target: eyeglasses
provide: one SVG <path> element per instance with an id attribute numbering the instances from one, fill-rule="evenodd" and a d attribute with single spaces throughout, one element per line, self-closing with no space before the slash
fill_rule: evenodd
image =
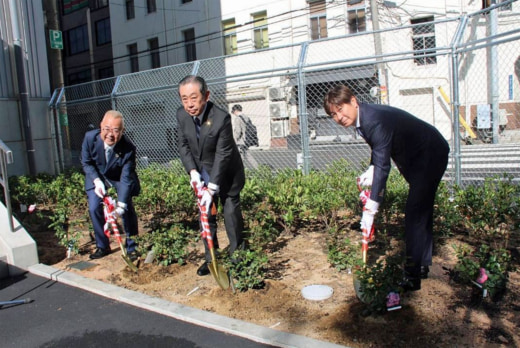
<path id="1" fill-rule="evenodd" d="M 118 128 L 113 128 L 105 127 L 101 129 L 103 130 L 103 132 L 107 133 L 111 132 L 115 135 L 119 135 L 122 131 L 122 130 Z"/>

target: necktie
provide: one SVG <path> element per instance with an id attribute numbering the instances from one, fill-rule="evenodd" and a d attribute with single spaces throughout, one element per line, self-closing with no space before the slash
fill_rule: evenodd
<path id="1" fill-rule="evenodd" d="M 108 163 L 109 160 L 112 153 L 112 149 L 109 147 L 108 146 L 105 150 L 106 162 Z"/>
<path id="2" fill-rule="evenodd" d="M 199 139 L 200 133 L 200 128 L 201 126 L 200 119 L 197 117 L 194 118 L 196 129 L 196 133 L 197 139 Z"/>
<path id="3" fill-rule="evenodd" d="M 356 127 L 356 129 L 359 135 L 365 139 L 363 132 L 362 132 L 360 127 Z"/>

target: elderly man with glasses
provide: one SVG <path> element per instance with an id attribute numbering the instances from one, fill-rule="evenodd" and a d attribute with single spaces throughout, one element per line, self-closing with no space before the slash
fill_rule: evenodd
<path id="1" fill-rule="evenodd" d="M 85 173 L 85 188 L 88 199 L 90 215 L 94 229 L 97 249 L 94 253 L 90 255 L 90 259 L 99 259 L 111 253 L 110 242 L 104 231 L 105 220 L 102 201 L 106 194 L 107 187 L 115 187 L 117 194 L 117 205 L 115 211 L 117 215 L 122 217 L 124 229 L 126 236 L 126 250 L 129 257 L 132 261 L 137 260 L 136 242 L 131 238 L 138 235 L 138 225 L 137 216 L 132 201 L 132 197 L 138 195 L 140 191 L 140 183 L 136 171 L 136 147 L 124 133 L 124 120 L 121 112 L 110 110 L 105 113 L 100 125 L 100 129 L 96 129 L 86 132 L 82 145 L 81 160 L 82 166 Z"/>

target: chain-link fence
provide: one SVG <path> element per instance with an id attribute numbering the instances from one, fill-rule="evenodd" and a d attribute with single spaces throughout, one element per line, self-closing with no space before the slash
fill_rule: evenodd
<path id="1" fill-rule="evenodd" d="M 320 170 L 335 161 L 344 159 L 361 172 L 369 161 L 370 149 L 354 131 L 337 125 L 325 113 L 322 106 L 323 97 L 330 88 L 340 83 L 349 86 L 362 102 L 387 104 L 404 109 L 435 126 L 449 142 L 452 150 L 446 178 L 462 185 L 507 172 L 519 177 L 518 160 L 520 156 L 520 95 L 519 91 L 520 67 L 520 29 L 515 23 L 520 19 L 517 12 L 507 11 L 510 1 L 488 12 L 479 12 L 453 19 L 413 22 L 406 26 L 327 39 L 224 57 L 219 57 L 156 69 L 56 90 L 50 103 L 51 109 L 59 125 L 57 135 L 58 169 L 79 165 L 79 154 L 84 133 L 90 128 L 97 127 L 105 111 L 112 108 L 121 111 L 125 118 L 126 133 L 137 146 L 140 167 L 156 162 L 165 165 L 179 159 L 175 112 L 181 105 L 177 89 L 178 82 L 188 74 L 202 75 L 208 83 L 213 102 L 230 111 L 233 105 L 239 104 L 258 129 L 259 146 L 248 149 L 252 160 L 245 163 L 248 168 L 266 164 L 275 170 L 286 168 L 300 168 L 306 173 L 312 169 Z"/>

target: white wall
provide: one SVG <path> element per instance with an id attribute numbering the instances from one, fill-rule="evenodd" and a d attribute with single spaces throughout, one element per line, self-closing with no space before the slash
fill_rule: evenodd
<path id="1" fill-rule="evenodd" d="M 24 0 L 18 2 L 19 17 L 18 21 L 24 55 L 24 68 L 28 98 L 29 118 L 35 152 L 35 166 L 37 172 L 54 173 L 54 164 L 52 158 L 54 150 L 51 134 L 50 119 L 47 112 L 47 105 L 50 98 L 50 86 L 47 57 L 42 5 L 41 1 L 34 1 Z M 13 59 L 14 55 L 11 18 L 8 0 L 0 0 L 0 18 L 8 19 L 0 22 L 0 34 L 3 49 L 0 55 L 0 138 L 13 152 L 14 162 L 8 166 L 8 175 L 18 175 L 29 174 L 22 118 L 25 116 L 20 114 L 20 101 L 18 97 L 18 88 L 16 84 L 16 65 Z"/>

